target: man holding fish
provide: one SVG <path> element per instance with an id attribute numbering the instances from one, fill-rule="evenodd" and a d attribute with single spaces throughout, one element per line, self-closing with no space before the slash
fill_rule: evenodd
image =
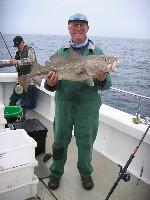
<path id="1" fill-rule="evenodd" d="M 74 135 L 76 139 L 76 144 L 78 148 L 78 156 L 77 167 L 79 171 L 83 188 L 89 190 L 93 188 L 94 184 L 91 174 L 92 174 L 93 168 L 91 163 L 92 157 L 93 144 L 96 138 L 99 122 L 99 109 L 102 103 L 97 90 L 105 90 L 110 88 L 111 84 L 110 71 L 114 71 L 117 62 L 116 58 L 104 56 L 103 51 L 94 44 L 87 36 L 89 28 L 88 21 L 85 15 L 78 13 L 71 16 L 68 21 L 68 30 L 71 38 L 68 44 L 58 50 L 57 54 L 62 56 L 66 63 L 66 67 L 72 66 L 66 61 L 74 62 L 81 59 L 82 60 L 75 66 L 76 73 L 79 77 L 78 81 L 61 78 L 56 66 L 56 69 L 49 71 L 45 84 L 45 89 L 52 91 L 56 91 L 55 100 L 56 107 L 55 108 L 54 137 L 54 142 L 52 147 L 53 151 L 53 162 L 50 168 L 51 175 L 48 183 L 49 189 L 57 189 L 59 186 L 61 178 L 64 172 L 64 168 L 67 157 L 67 152 L 68 146 L 71 140 L 73 127 L 74 129 Z M 102 59 L 99 65 L 105 65 L 107 65 L 104 70 L 102 66 L 95 72 L 94 68 L 88 68 L 88 64 L 95 65 L 97 69 L 98 69 L 93 59 L 98 58 Z M 84 65 L 81 61 L 85 58 L 85 66 L 81 69 L 80 64 Z M 86 76 L 85 81 L 82 75 Z M 87 69 L 85 68 L 87 63 Z M 96 56 L 101 55 L 103 56 Z"/>

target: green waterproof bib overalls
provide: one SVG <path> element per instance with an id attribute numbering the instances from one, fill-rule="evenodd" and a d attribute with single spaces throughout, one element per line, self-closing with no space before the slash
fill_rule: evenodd
<path id="1" fill-rule="evenodd" d="M 101 105 L 101 99 L 98 93 L 98 90 L 103 89 L 108 89 L 111 85 L 111 80 L 108 72 L 105 85 L 101 87 L 101 86 L 97 80 L 95 80 L 95 86 L 89 86 L 83 81 L 73 81 L 61 80 L 56 87 L 55 104 L 55 113 L 54 132 L 53 155 L 53 162 L 50 168 L 51 174 L 54 176 L 62 176 L 64 172 L 64 166 L 67 159 L 67 149 L 72 137 L 72 130 L 74 130 L 74 135 L 76 139 L 76 144 L 78 148 L 78 158 L 77 167 L 81 176 L 91 175 L 93 168 L 91 162 L 92 158 L 92 154 L 93 144 L 96 138 L 98 128 L 99 120 L 99 109 Z M 68 55 L 69 49 L 62 48 L 58 52 L 63 55 L 66 60 Z M 99 48 L 95 47 L 93 54 L 102 54 L 102 52 Z M 91 54 L 87 48 L 83 55 L 87 55 Z M 45 87 L 46 89 L 46 82 Z"/>

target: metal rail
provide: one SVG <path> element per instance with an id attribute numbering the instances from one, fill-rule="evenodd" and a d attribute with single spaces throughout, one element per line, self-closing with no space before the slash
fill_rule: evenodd
<path id="1" fill-rule="evenodd" d="M 150 100 L 150 97 L 138 94 L 131 92 L 130 92 L 120 89 L 113 87 L 111 87 L 111 90 L 115 92 L 122 93 L 126 95 L 133 96 L 137 98 L 138 99 L 138 103 L 136 117 L 135 116 L 134 121 L 135 119 L 134 124 L 136 120 L 136 123 L 140 123 L 149 124 L 150 122 L 150 117 L 145 117 L 145 119 L 141 119 L 140 117 L 141 107 L 142 99 Z"/>
<path id="2" fill-rule="evenodd" d="M 141 95 L 134 93 L 130 92 L 120 89 L 113 87 L 111 87 L 112 90 L 120 93 L 124 93 L 126 95 L 134 96 L 141 99 L 142 98 L 146 99 L 150 99 L 150 97 L 144 96 L 145 95 Z"/>

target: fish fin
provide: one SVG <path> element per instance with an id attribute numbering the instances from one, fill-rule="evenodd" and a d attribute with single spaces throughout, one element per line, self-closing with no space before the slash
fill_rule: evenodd
<path id="1" fill-rule="evenodd" d="M 27 93 L 28 83 L 29 85 L 27 75 L 23 75 L 19 77 L 18 78 L 18 82 L 23 88 Z"/>
<path id="2" fill-rule="evenodd" d="M 68 55 L 68 59 L 70 60 L 79 59 L 79 57 L 81 57 L 79 54 L 74 51 L 70 51 Z"/>
<path id="3" fill-rule="evenodd" d="M 52 69 L 55 69 L 55 66 L 57 69 L 57 65 L 58 66 L 63 63 L 63 64 L 67 64 L 68 62 L 68 60 L 64 59 L 64 58 L 61 54 L 57 53 L 56 53 L 50 57 L 50 59 L 45 62 L 46 67 L 47 66 L 51 66 Z M 70 51 L 68 55 L 68 57 L 69 61 L 77 59 L 82 56 L 79 55 L 75 52 L 74 51 Z"/>
<path id="4" fill-rule="evenodd" d="M 57 68 L 55 64 L 50 61 L 52 60 L 48 60 L 46 61 L 45 62 L 45 66 L 44 67 L 49 69 L 49 71 L 52 70 L 52 71 L 56 71 Z M 44 68 L 43 67 L 43 69 L 44 69 Z"/>
<path id="5" fill-rule="evenodd" d="M 93 87 L 94 86 L 94 82 L 93 79 L 89 77 L 90 78 L 86 79 L 86 83 L 88 86 L 92 86 Z"/>
<path id="6" fill-rule="evenodd" d="M 54 65 L 59 65 L 57 64 L 61 63 L 65 62 L 65 60 L 63 56 L 57 53 L 56 53 L 50 57 L 50 61 L 49 59 L 48 62 Z"/>
<path id="7" fill-rule="evenodd" d="M 44 77 L 36 76 L 32 78 L 33 82 L 39 86 L 40 86 L 43 78 Z"/>
<path id="8" fill-rule="evenodd" d="M 51 63 L 55 65 L 56 65 L 60 63 L 63 63 L 67 62 L 61 54 L 57 53 L 56 53 L 49 58 L 51 59 L 47 61 Z M 75 59 L 79 59 L 77 58 L 81 57 L 79 54 L 73 51 L 70 51 L 68 55 L 68 59 L 70 60 Z"/>
<path id="9" fill-rule="evenodd" d="M 36 73 L 36 72 L 41 70 L 44 66 L 40 65 L 39 63 L 34 61 L 31 66 L 31 73 L 30 74 Z"/>

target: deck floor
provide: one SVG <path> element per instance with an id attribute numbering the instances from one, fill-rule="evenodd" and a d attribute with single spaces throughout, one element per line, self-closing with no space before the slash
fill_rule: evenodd
<path id="1" fill-rule="evenodd" d="M 38 194 L 41 200 L 74 200 L 105 200 L 106 197 L 112 186 L 118 177 L 119 170 L 118 165 L 94 150 L 93 153 L 93 164 L 94 170 L 92 175 L 95 185 L 93 189 L 89 191 L 84 190 L 82 187 L 79 173 L 76 166 L 77 160 L 77 150 L 74 137 L 73 137 L 68 149 L 68 157 L 67 162 L 65 166 L 65 172 L 61 180 L 60 187 L 56 190 L 48 190 L 47 188 L 48 178 L 42 180 L 38 185 Z M 131 180 L 128 182 L 120 181 L 117 187 L 110 198 L 110 200 L 150 200 L 150 185 L 146 184 L 131 174 Z M 46 143 L 46 152 L 51 152 L 51 145 L 53 141 L 52 133 L 52 125 L 48 121 L 43 118 L 39 119 L 49 130 Z M 51 160 L 47 162 L 47 166 L 49 167 L 51 163 Z"/>

